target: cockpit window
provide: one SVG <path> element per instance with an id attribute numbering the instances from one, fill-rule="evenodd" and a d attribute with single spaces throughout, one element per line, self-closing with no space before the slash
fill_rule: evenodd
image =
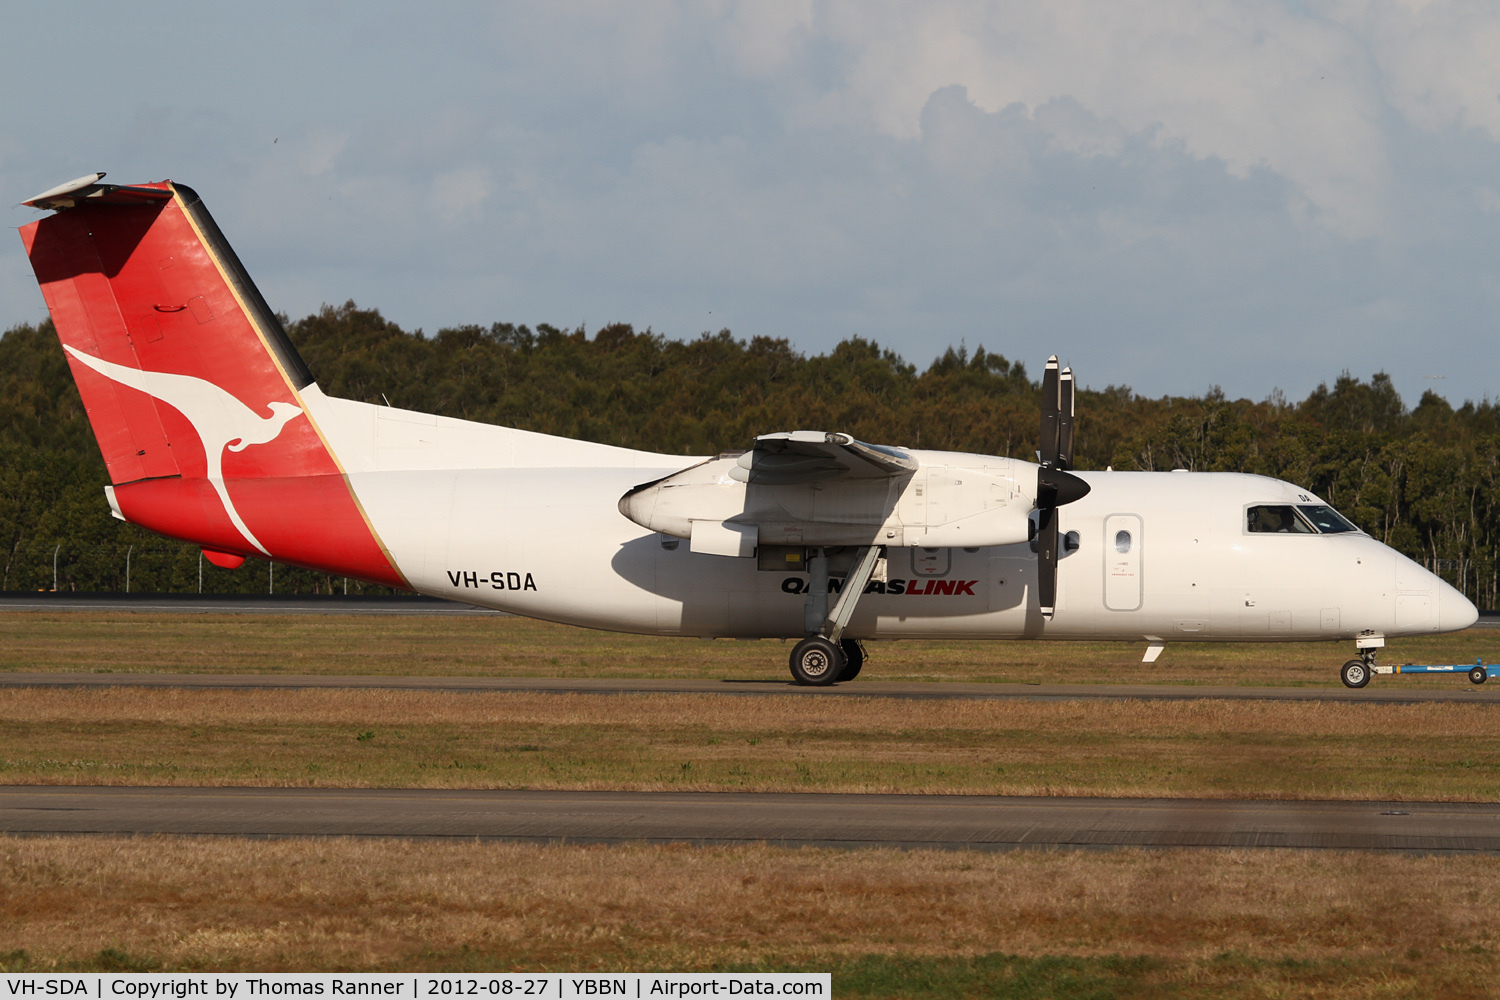
<path id="1" fill-rule="evenodd" d="M 1356 532 L 1360 530 L 1331 507 L 1321 504 L 1301 504 L 1297 505 L 1258 505 L 1247 508 L 1246 530 L 1255 533 L 1292 533 L 1303 534 L 1322 533 L 1326 534 Z"/>
<path id="2" fill-rule="evenodd" d="M 1358 528 L 1332 508 L 1326 505 L 1307 504 L 1298 506 L 1298 510 L 1317 528 L 1320 533 L 1334 533 L 1357 532 Z"/>
<path id="3" fill-rule="evenodd" d="M 1313 527 L 1299 515 L 1292 505 L 1257 505 L 1247 509 L 1247 528 L 1250 533 L 1314 533 Z"/>

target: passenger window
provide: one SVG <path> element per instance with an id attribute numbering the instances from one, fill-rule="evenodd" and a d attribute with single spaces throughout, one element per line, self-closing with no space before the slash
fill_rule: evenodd
<path id="1" fill-rule="evenodd" d="M 1310 521 L 1314 524 L 1320 533 L 1334 533 L 1357 532 L 1358 528 L 1346 519 L 1331 507 L 1324 505 L 1299 505 L 1298 510 Z"/>
<path id="2" fill-rule="evenodd" d="M 1314 529 L 1298 515 L 1292 505 L 1261 505 L 1247 508 L 1247 528 L 1250 533 L 1314 533 Z"/>
<path id="3" fill-rule="evenodd" d="M 1130 552 L 1132 545 L 1132 537 L 1130 532 L 1125 530 L 1119 530 L 1115 537 L 1115 547 L 1118 553 L 1125 554 Z"/>

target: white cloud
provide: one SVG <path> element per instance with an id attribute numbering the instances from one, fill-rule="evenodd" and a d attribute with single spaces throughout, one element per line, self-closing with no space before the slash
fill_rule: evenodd
<path id="1" fill-rule="evenodd" d="M 729 325 L 742 335 L 780 335 L 818 351 L 853 333 L 875 336 L 920 364 L 960 339 L 1031 359 L 1066 349 L 1094 382 L 1129 382 L 1148 392 L 1195 392 L 1212 382 L 1259 398 L 1278 384 L 1293 396 L 1346 367 L 1362 372 L 1403 368 L 1446 364 L 1450 393 L 1497 396 L 1490 344 L 1496 336 L 1500 200 L 1500 9 L 1492 4 L 1097 0 L 1036 4 L 813 1 L 646 3 L 444 6 L 435 14 L 308 8 L 298 46 L 321 57 L 290 60 L 263 101 L 252 88 L 217 85 L 217 66 L 254 65 L 262 49 L 234 51 L 238 33 L 219 29 L 213 58 L 172 72 L 206 82 L 189 94 L 160 85 L 93 21 L 64 54 L 17 52 L 0 70 L 0 87 L 17 91 L 43 71 L 59 82 L 54 109 L 15 102 L 0 109 L 4 178 L 15 199 L 102 165 L 120 180 L 174 176 L 197 186 L 275 305 L 297 315 L 352 296 L 412 328 L 497 320 L 647 324 L 676 337 Z M 0 255 L 0 324 L 28 319 L 38 300 L 20 257 Z M 274 37 L 275 9 L 244 38 Z"/>
<path id="2" fill-rule="evenodd" d="M 1083 2 L 1006 6 L 972 3 L 942 3 L 892 7 L 872 17 L 866 4 L 835 4 L 827 20 L 832 35 L 854 52 L 853 68 L 843 84 L 820 101 L 826 118 L 862 119 L 883 134 L 914 141 L 927 98 L 942 86 L 963 85 L 978 106 L 991 112 L 1016 104 L 1032 110 L 1064 96 L 1099 118 L 1131 131 L 1154 129 L 1162 141 L 1177 141 L 1194 156 L 1223 160 L 1239 177 L 1263 166 L 1288 176 L 1318 209 L 1320 220 L 1350 234 L 1365 235 L 1380 231 L 1389 178 L 1380 119 L 1383 109 L 1380 84 L 1360 39 L 1345 28 L 1277 5 L 1195 0 L 1137 0 L 1133 2 Z"/>
<path id="3" fill-rule="evenodd" d="M 1433 132 L 1469 128 L 1481 129 L 1492 139 L 1500 139 L 1500 9 L 1490 2 L 1416 2 L 1398 3 L 1361 1 L 1330 3 L 1330 15 L 1359 34 L 1370 48 L 1384 79 L 1383 90 L 1393 108 L 1418 128 Z"/>
<path id="4" fill-rule="evenodd" d="M 435 211 L 446 221 L 452 222 L 462 217 L 475 215 L 491 193 L 490 170 L 479 166 L 470 166 L 442 173 L 433 180 L 432 203 Z"/>
<path id="5" fill-rule="evenodd" d="M 753 0 L 733 4 L 726 21 L 716 34 L 716 42 L 731 58 L 737 71 L 755 78 L 772 78 L 788 69 L 814 30 L 814 0 Z"/>
<path id="6" fill-rule="evenodd" d="M 302 172 L 308 176 L 319 176 L 332 170 L 348 142 L 348 133 L 334 133 L 318 128 L 303 138 L 299 144 L 298 157 Z"/>

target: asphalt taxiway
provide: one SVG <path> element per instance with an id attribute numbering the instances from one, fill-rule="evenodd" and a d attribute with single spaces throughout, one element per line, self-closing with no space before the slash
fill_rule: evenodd
<path id="1" fill-rule="evenodd" d="M 667 793 L 646 792 L 0 786 L 0 831 L 11 834 L 309 836 L 453 838 L 586 843 L 679 842 L 702 844 L 764 843 L 791 846 L 937 848 L 996 850 L 1023 848 L 1282 848 L 1467 853 L 1500 853 L 1500 804 L 1405 802 L 1046 798 L 977 796 L 695 792 Z"/>
<path id="2" fill-rule="evenodd" d="M 1380 677 L 1363 689 L 1300 687 L 1268 687 L 1156 685 L 904 682 L 863 679 L 827 687 L 808 687 L 777 679 L 715 679 L 383 676 L 369 675 L 280 675 L 160 673 L 0 672 L 0 688 L 143 688 L 203 690 L 286 690 L 329 689 L 618 695 L 627 694 L 711 694 L 740 696 L 861 697 L 912 700 L 1019 700 L 1042 701 L 1111 700 L 1183 701 L 1208 699 L 1389 704 L 1433 703 L 1500 704 L 1500 678 L 1482 687 L 1471 685 L 1461 673 L 1445 679 L 1449 686 L 1411 687 L 1380 687 Z"/>

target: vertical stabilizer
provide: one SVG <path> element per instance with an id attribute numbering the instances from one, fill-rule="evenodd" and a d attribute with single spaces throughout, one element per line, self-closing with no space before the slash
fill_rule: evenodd
<path id="1" fill-rule="evenodd" d="M 223 552 L 270 557 L 399 586 L 405 583 L 365 518 L 340 465 L 302 401 L 301 391 L 313 383 L 309 371 L 195 192 L 171 181 L 126 187 L 101 184 L 93 174 L 26 202 L 57 213 L 22 228 L 21 234 L 89 416 L 122 514 L 134 523 Z"/>

